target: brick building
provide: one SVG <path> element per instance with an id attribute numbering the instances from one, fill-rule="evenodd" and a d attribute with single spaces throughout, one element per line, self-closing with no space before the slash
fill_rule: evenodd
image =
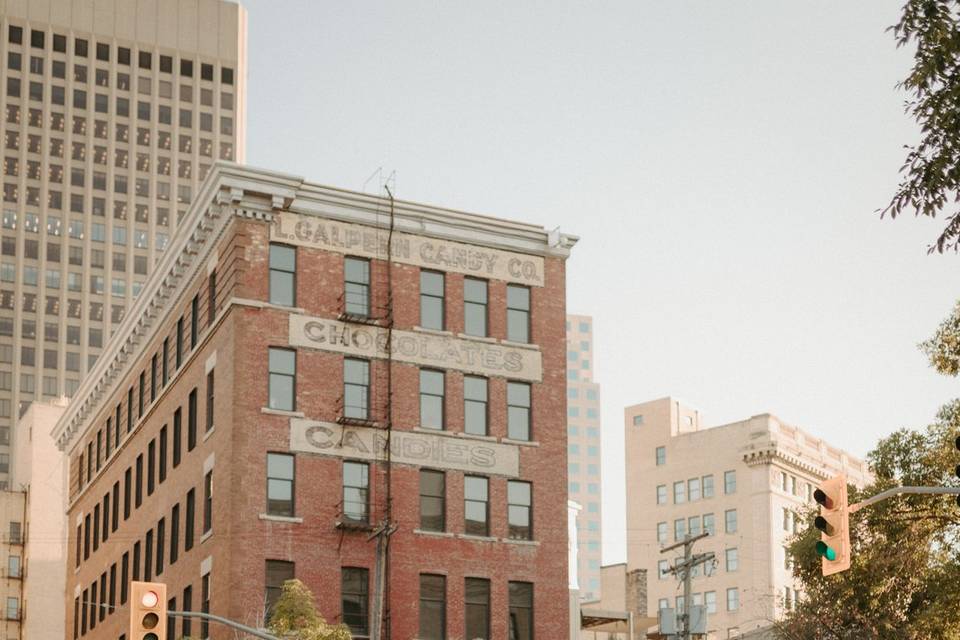
<path id="1" fill-rule="evenodd" d="M 378 564 L 384 573 L 384 638 L 533 638 L 563 637 L 567 632 L 565 261 L 576 239 L 531 225 L 323 187 L 289 176 L 222 163 L 214 166 L 162 260 L 53 433 L 70 458 L 67 636 L 116 639 L 125 633 L 129 579 L 165 581 L 172 608 L 210 611 L 250 624 L 261 624 L 284 580 L 295 576 L 311 588 L 327 621 L 349 623 L 356 637 L 368 637 L 377 626 Z M 174 636 L 232 638 L 228 630 L 177 621 Z"/>

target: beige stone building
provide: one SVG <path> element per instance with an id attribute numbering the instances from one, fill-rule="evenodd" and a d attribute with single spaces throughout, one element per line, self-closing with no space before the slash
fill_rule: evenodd
<path id="1" fill-rule="evenodd" d="M 8 574 L 19 564 L 21 570 L 20 587 L 20 622 L 23 640 L 61 640 L 64 636 L 64 599 L 66 580 L 66 544 L 68 533 L 66 523 L 66 503 L 67 469 L 66 458 L 57 448 L 51 433 L 67 405 L 66 397 L 54 401 L 32 403 L 18 424 L 22 432 L 17 440 L 11 477 L 12 491 L 6 493 L 22 496 L 23 546 L 12 546 L 8 553 L 7 566 Z M 10 555 L 22 555 L 19 561 L 10 560 Z M 8 634 L 7 640 L 15 637 Z"/>
<path id="2" fill-rule="evenodd" d="M 582 506 L 578 518 L 578 579 L 581 600 L 591 601 L 601 597 L 601 537 L 602 533 L 601 478 L 601 452 L 600 386 L 594 379 L 593 346 L 593 321 L 590 316 L 568 315 L 566 323 L 567 368 L 568 487 L 569 498 Z"/>
<path id="3" fill-rule="evenodd" d="M 770 624 L 800 597 L 784 550 L 788 539 L 807 524 L 795 515 L 798 509 L 813 502 L 812 494 L 818 482 L 839 472 L 846 472 L 849 482 L 861 486 L 870 479 L 866 463 L 769 414 L 706 429 L 699 412 L 673 398 L 663 398 L 625 408 L 625 436 L 628 569 L 645 568 L 648 572 L 648 610 L 652 615 L 665 606 L 680 609 L 685 605 L 675 577 L 664 572 L 682 553 L 682 549 L 662 555 L 660 549 L 689 535 L 708 531 L 712 535 L 696 545 L 695 552 L 714 552 L 716 561 L 694 573 L 693 603 L 707 606 L 711 638 L 732 638 Z"/>
<path id="4" fill-rule="evenodd" d="M 0 486 L 7 484 L 15 421 L 32 401 L 72 395 L 139 294 L 149 272 L 162 255 L 199 185 L 216 159 L 244 160 L 246 15 L 238 4 L 216 0 L 0 0 L 0 144 L 2 148 L 2 209 L 0 227 Z"/>

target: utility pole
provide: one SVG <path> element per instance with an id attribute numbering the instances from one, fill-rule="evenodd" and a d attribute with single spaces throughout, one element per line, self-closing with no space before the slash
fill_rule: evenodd
<path id="1" fill-rule="evenodd" d="M 691 618 L 690 614 L 692 603 L 692 569 L 700 564 L 713 561 L 716 557 L 713 552 L 693 554 L 693 545 L 698 541 L 709 536 L 709 532 L 704 532 L 696 536 L 686 535 L 682 541 L 661 549 L 660 553 L 665 553 L 682 546 L 684 550 L 684 559 L 674 564 L 667 572 L 676 575 L 683 580 L 683 612 L 678 616 L 682 624 L 679 636 L 680 640 L 691 640 Z"/>

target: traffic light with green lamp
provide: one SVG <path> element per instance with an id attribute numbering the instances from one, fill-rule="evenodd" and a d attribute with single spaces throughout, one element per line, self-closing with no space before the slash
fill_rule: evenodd
<path id="1" fill-rule="evenodd" d="M 150 583 L 133 581 L 131 586 L 130 629 L 129 640 L 165 640 L 167 633 L 167 610 L 166 587 L 165 583 Z"/>
<path id="2" fill-rule="evenodd" d="M 821 533 L 821 539 L 816 544 L 816 550 L 822 561 L 822 575 L 826 576 L 846 570 L 850 567 L 849 517 L 846 479 L 844 473 L 822 482 L 814 492 L 814 498 L 820 506 L 820 514 L 815 520 L 815 526 Z"/>

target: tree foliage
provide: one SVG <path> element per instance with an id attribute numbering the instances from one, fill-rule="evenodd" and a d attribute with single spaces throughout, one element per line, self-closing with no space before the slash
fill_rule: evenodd
<path id="1" fill-rule="evenodd" d="M 941 324 L 932 338 L 919 345 L 929 358 L 932 367 L 943 374 L 955 377 L 960 373 L 960 302 L 958 302 L 950 314 Z"/>
<path id="2" fill-rule="evenodd" d="M 947 215 L 945 226 L 936 240 L 929 248 L 929 252 L 960 249 L 960 2 L 956 0 L 907 0 L 898 23 L 891 27 L 898 47 L 916 45 L 914 63 L 909 75 L 897 86 L 907 92 L 906 110 L 921 127 L 920 142 L 907 146 L 907 156 L 900 170 L 901 180 L 896 192 L 881 214 L 894 218 L 904 211 L 933 218 L 942 213 Z"/>
<path id="3" fill-rule="evenodd" d="M 281 596 L 272 609 L 268 627 L 271 633 L 279 637 L 294 640 L 351 640 L 351 634 L 345 625 L 329 625 L 317 611 L 313 593 L 300 581 L 295 579 L 284 582 Z"/>

